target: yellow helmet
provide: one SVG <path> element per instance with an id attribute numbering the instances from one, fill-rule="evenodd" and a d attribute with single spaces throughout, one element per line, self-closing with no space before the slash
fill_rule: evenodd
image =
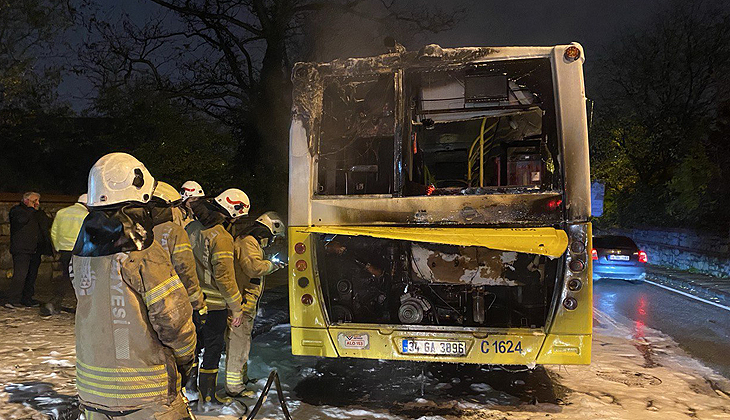
<path id="1" fill-rule="evenodd" d="M 181 200 L 183 198 L 180 194 L 176 189 L 166 182 L 158 181 L 155 189 L 152 195 L 164 201 L 168 204 L 171 204 Z"/>

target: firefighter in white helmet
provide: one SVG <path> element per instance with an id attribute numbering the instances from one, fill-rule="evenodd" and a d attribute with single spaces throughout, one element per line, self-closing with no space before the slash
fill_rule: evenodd
<path id="1" fill-rule="evenodd" d="M 229 341 L 227 350 L 225 391 L 228 397 L 235 399 L 250 396 L 253 392 L 245 388 L 248 381 L 248 361 L 254 321 L 264 286 L 264 277 L 286 265 L 275 258 L 265 259 L 264 249 L 272 244 L 275 238 L 283 237 L 285 233 L 285 225 L 281 218 L 274 212 L 266 212 L 257 219 L 247 232 L 236 237 L 234 243 L 234 255 L 236 279 L 240 291 L 243 297 L 243 307 L 244 315 L 240 328 L 233 328 L 229 333 Z"/>
<path id="2" fill-rule="evenodd" d="M 85 411 L 85 417 L 112 419 L 191 418 L 179 385 L 193 366 L 196 338 L 188 296 L 165 250 L 153 239 L 153 217 L 147 205 L 155 188 L 155 180 L 141 162 L 127 153 L 111 153 L 98 160 L 91 169 L 88 181 L 88 199 L 89 215 L 85 218 L 73 251 L 72 267 L 73 283 L 78 302 L 76 313 L 76 382 L 81 405 Z"/>
<path id="3" fill-rule="evenodd" d="M 182 226 L 184 227 L 195 219 L 191 207 L 192 203 L 197 200 L 205 198 L 205 194 L 201 185 L 195 181 L 190 180 L 183 183 L 179 192 L 182 200 L 182 206 L 180 207 L 183 212 L 183 221 Z"/>
<path id="4" fill-rule="evenodd" d="M 207 317 L 202 328 L 203 343 L 205 350 L 199 372 L 200 407 L 205 410 L 220 404 L 216 397 L 215 388 L 219 361 L 225 344 L 224 335 L 227 327 L 228 311 L 231 311 L 231 327 L 235 329 L 239 327 L 243 318 L 242 298 L 236 283 L 234 264 L 234 248 L 233 239 L 223 225 L 248 214 L 250 205 L 247 195 L 239 189 L 228 189 L 214 199 L 199 199 L 193 202 L 191 206 L 196 220 L 185 226 L 191 241 L 198 274 L 208 309 Z"/>

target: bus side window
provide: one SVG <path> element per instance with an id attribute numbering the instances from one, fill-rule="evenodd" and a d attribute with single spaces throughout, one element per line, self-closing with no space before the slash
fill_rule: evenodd
<path id="1" fill-rule="evenodd" d="M 384 194 L 391 193 L 393 188 L 393 138 L 395 127 L 395 98 L 393 74 L 345 78 L 332 78 L 326 82 L 323 95 L 323 111 L 319 143 L 318 178 L 317 195 L 339 195 Z"/>

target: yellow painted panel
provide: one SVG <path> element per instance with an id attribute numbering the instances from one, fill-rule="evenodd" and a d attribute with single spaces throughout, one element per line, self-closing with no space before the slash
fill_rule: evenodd
<path id="1" fill-rule="evenodd" d="M 591 358 L 592 334 L 578 335 L 559 335 L 549 334 L 545 340 L 543 347 L 537 359 L 537 364 L 590 364 Z"/>
<path id="2" fill-rule="evenodd" d="M 570 292 L 564 289 L 562 293 L 552 321 L 547 332 L 550 334 L 563 335 L 571 335 L 592 334 L 593 308 L 592 260 L 590 256 L 590 251 L 592 248 L 592 227 L 590 223 L 585 223 L 585 230 L 588 240 L 587 247 L 586 269 L 581 273 L 567 276 L 566 280 L 571 277 L 577 277 L 582 281 L 583 285 L 579 291 L 575 292 Z M 568 296 L 572 296 L 577 300 L 578 304 L 577 308 L 573 310 L 566 309 L 562 304 L 563 299 Z"/>
<path id="3" fill-rule="evenodd" d="M 368 226 L 314 226 L 294 229 L 298 232 L 305 233 L 316 233 L 339 234 L 353 236 L 365 236 L 388 239 L 435 243 L 464 246 L 481 246 L 496 250 L 511 251 L 559 257 L 565 252 L 568 244 L 568 238 L 565 231 L 549 227 L 529 228 L 455 228 Z"/>
<path id="4" fill-rule="evenodd" d="M 287 268 L 289 272 L 289 295 L 290 323 L 293 327 L 297 326 L 304 327 L 326 327 L 327 323 L 325 314 L 323 297 L 319 283 L 314 274 L 316 271 L 314 253 L 314 245 L 309 234 L 298 232 L 292 228 L 289 232 L 289 264 Z M 296 244 L 302 242 L 307 250 L 302 254 L 297 254 L 294 248 Z M 306 293 L 313 297 L 313 303 L 309 305 L 304 305 L 301 300 Z M 306 263 L 306 268 L 301 271 L 297 268 L 297 263 L 300 259 Z M 298 281 L 305 276 L 307 285 L 303 288 Z"/>
<path id="5" fill-rule="evenodd" d="M 494 334 L 446 331 L 408 331 L 391 325 L 380 328 L 370 325 L 331 326 L 329 329 L 332 340 L 340 356 L 375 359 L 429 361 L 487 364 L 527 364 L 535 362 L 545 337 L 544 334 L 523 329 L 506 329 Z M 402 343 L 403 339 L 421 339 L 455 341 L 465 341 L 467 353 L 465 356 L 452 356 L 407 354 L 402 351 Z M 360 340 L 360 348 L 347 348 L 346 339 L 355 337 Z M 367 345 L 363 346 L 363 340 Z"/>
<path id="6" fill-rule="evenodd" d="M 309 328 L 291 327 L 292 354 L 299 355 L 333 357 L 339 357 L 326 329 L 322 328 Z"/>

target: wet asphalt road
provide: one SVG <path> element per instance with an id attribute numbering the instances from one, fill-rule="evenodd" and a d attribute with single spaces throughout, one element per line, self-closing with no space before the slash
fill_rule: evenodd
<path id="1" fill-rule="evenodd" d="M 624 281 L 600 280 L 594 286 L 594 307 L 621 322 L 627 318 L 633 327 L 635 337 L 641 338 L 646 327 L 658 330 L 672 337 L 679 345 L 684 350 L 730 380 L 730 358 L 727 353 L 730 348 L 730 311 L 719 308 L 647 283 L 633 284 Z"/>

